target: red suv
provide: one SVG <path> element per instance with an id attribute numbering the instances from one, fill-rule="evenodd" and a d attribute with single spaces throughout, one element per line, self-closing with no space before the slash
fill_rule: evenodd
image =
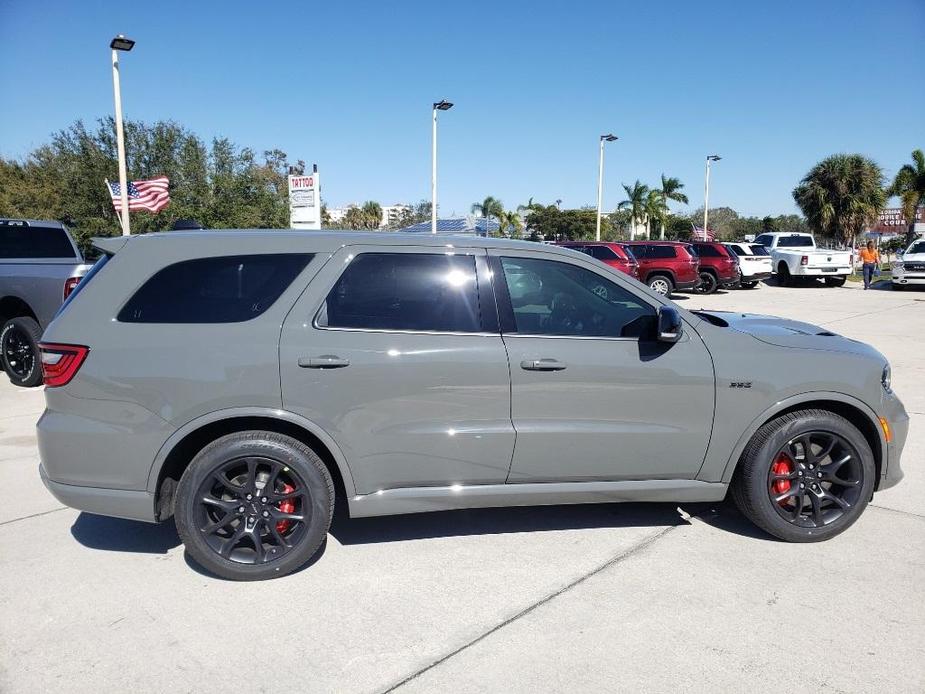
<path id="1" fill-rule="evenodd" d="M 699 258 L 700 264 L 699 274 L 701 281 L 698 291 L 705 294 L 714 293 L 718 287 L 732 285 L 738 283 L 740 279 L 740 271 L 737 257 L 726 248 L 723 243 L 713 242 L 699 242 L 695 241 L 692 244 Z"/>
<path id="2" fill-rule="evenodd" d="M 670 241 L 638 241 L 621 244 L 630 250 L 639 264 L 639 280 L 648 285 L 653 291 L 669 297 L 674 290 L 695 289 L 700 283 L 698 256 L 690 244 Z"/>
<path id="3" fill-rule="evenodd" d="M 580 251 L 593 257 L 598 260 L 627 274 L 634 278 L 639 279 L 638 263 L 631 253 L 624 248 L 619 243 L 590 241 L 586 242 L 573 241 L 557 243 L 556 245 Z"/>

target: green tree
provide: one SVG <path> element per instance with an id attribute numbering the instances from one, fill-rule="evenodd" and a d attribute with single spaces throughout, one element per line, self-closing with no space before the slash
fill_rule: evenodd
<path id="1" fill-rule="evenodd" d="M 382 209 L 380 203 L 373 201 L 366 201 L 360 209 L 362 228 L 368 230 L 379 230 L 382 219 Z"/>
<path id="2" fill-rule="evenodd" d="M 493 217 L 498 219 L 504 211 L 503 203 L 492 196 L 487 196 L 481 203 L 477 202 L 471 206 L 471 213 L 481 215 L 486 220 L 486 230 L 488 227 L 488 221 Z"/>
<path id="3" fill-rule="evenodd" d="M 499 235 L 504 236 L 519 237 L 523 230 L 523 222 L 519 211 L 506 211 L 502 210 L 498 216 L 499 226 Z"/>
<path id="4" fill-rule="evenodd" d="M 688 197 L 681 190 L 684 186 L 677 177 L 666 177 L 664 173 L 661 176 L 661 186 L 658 190 L 661 196 L 663 207 L 658 216 L 660 223 L 660 239 L 665 239 L 665 223 L 669 214 L 668 202 L 673 201 L 680 202 L 684 204 L 688 204 Z"/>
<path id="5" fill-rule="evenodd" d="M 633 187 L 622 184 L 628 198 L 618 204 L 618 211 L 625 208 L 630 211 L 630 222 L 631 226 L 630 235 L 631 239 L 635 237 L 635 230 L 638 225 L 645 223 L 647 206 L 649 193 L 649 187 L 641 182 L 637 179 Z"/>
<path id="6" fill-rule="evenodd" d="M 903 165 L 897 173 L 888 191 L 888 195 L 900 197 L 902 205 L 903 214 L 909 225 L 906 237 L 906 244 L 910 243 L 915 236 L 914 227 L 917 208 L 925 203 L 925 155 L 921 149 L 917 149 L 912 152 L 913 163 Z"/>
<path id="7" fill-rule="evenodd" d="M 793 197 L 814 231 L 827 238 L 833 238 L 852 245 L 863 229 L 874 222 L 886 201 L 882 171 L 874 161 L 859 154 L 837 154 L 824 159 L 812 168 L 793 191 Z"/>

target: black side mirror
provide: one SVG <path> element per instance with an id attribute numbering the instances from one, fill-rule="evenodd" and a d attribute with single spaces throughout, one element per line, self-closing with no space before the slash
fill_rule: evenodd
<path id="1" fill-rule="evenodd" d="M 679 313 L 675 308 L 668 306 L 663 306 L 658 309 L 657 318 L 657 340 L 661 342 L 671 343 L 675 343 L 679 341 L 683 334 L 683 323 Z"/>

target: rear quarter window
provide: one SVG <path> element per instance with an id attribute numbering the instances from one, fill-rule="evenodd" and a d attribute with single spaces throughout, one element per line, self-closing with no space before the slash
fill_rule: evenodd
<path id="1" fill-rule="evenodd" d="M 117 321 L 129 323 L 227 323 L 248 321 L 265 312 L 280 296 L 312 258 L 312 254 L 259 254 L 203 258 L 179 262 L 166 267 L 157 272 L 142 285 L 119 312 Z"/>
<path id="2" fill-rule="evenodd" d="M 647 256 L 650 258 L 657 258 L 661 259 L 666 258 L 676 258 L 676 251 L 674 246 L 651 246 L 647 248 Z"/>
<path id="3" fill-rule="evenodd" d="M 65 230 L 61 227 L 29 226 L 23 224 L 5 223 L 0 225 L 0 258 L 76 258 L 77 254 Z"/>

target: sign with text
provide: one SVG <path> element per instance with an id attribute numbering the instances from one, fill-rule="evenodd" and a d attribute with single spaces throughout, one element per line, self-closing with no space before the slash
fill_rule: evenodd
<path id="1" fill-rule="evenodd" d="M 316 171 L 308 175 L 291 175 L 288 178 L 290 215 L 290 224 L 293 229 L 321 229 L 320 191 L 319 175 Z"/>

